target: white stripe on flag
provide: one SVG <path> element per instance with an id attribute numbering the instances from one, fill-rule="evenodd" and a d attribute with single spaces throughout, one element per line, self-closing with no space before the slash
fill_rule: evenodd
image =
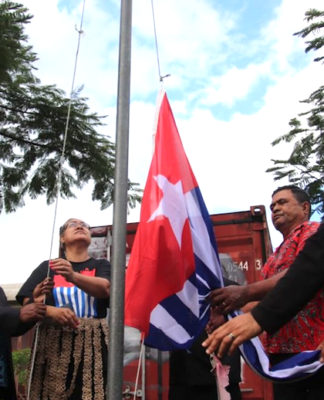
<path id="1" fill-rule="evenodd" d="M 95 309 L 94 305 L 95 299 L 94 297 L 90 296 L 90 312 L 91 310 L 90 316 L 94 316 L 95 314 Z"/>
<path id="2" fill-rule="evenodd" d="M 180 292 L 177 293 L 177 295 L 181 301 L 185 304 L 196 317 L 199 318 L 199 311 L 198 290 L 191 282 L 187 280 L 183 288 Z"/>
<path id="3" fill-rule="evenodd" d="M 320 368 L 324 365 L 318 361 L 311 364 L 300 365 L 296 365 L 290 368 L 280 369 L 276 371 L 270 371 L 270 365 L 268 357 L 266 354 L 258 337 L 257 337 L 250 340 L 253 344 L 256 351 L 261 364 L 264 375 L 268 378 L 288 378 L 298 373 L 304 372 L 308 374 L 315 372 Z M 242 345 L 240 348 L 241 351 L 250 366 L 254 369 L 252 364 L 250 363 Z M 304 351 L 303 354 L 312 352 L 310 351 Z"/>
<path id="4" fill-rule="evenodd" d="M 83 306 L 82 301 L 82 294 L 81 290 L 79 290 L 77 291 L 78 301 L 78 316 L 82 316 L 82 310 Z"/>
<path id="5" fill-rule="evenodd" d="M 196 278 L 206 286 L 206 288 L 210 288 L 210 286 L 206 280 L 204 280 L 196 271 Z"/>
<path id="6" fill-rule="evenodd" d="M 191 337 L 185 329 L 180 325 L 175 320 L 165 309 L 158 304 L 154 309 L 151 314 L 150 323 L 159 329 L 163 331 L 163 333 L 173 340 L 181 344 L 185 343 L 191 339 Z"/>
<path id="7" fill-rule="evenodd" d="M 63 290 L 63 294 L 62 299 L 64 306 L 67 302 L 68 304 L 68 292 L 69 288 L 68 287 L 64 287 Z"/>
<path id="8" fill-rule="evenodd" d="M 293 364 L 293 357 L 280 363 L 280 368 L 271 372 L 269 359 L 265 351 L 259 338 L 256 337 L 248 341 L 253 345 L 262 371 L 257 370 L 257 363 L 254 365 L 255 357 L 250 358 L 250 353 L 245 351 L 244 343 L 239 347 L 242 355 L 247 363 L 257 374 L 262 376 L 267 379 L 277 381 L 287 382 L 296 380 L 296 374 L 300 374 L 298 379 L 309 377 L 309 376 L 324 366 L 319 360 L 315 361 L 307 361 L 301 362 L 300 360 L 301 365 Z M 300 357 L 308 353 L 312 353 L 315 351 L 305 351 L 300 353 Z M 242 313 L 240 310 L 232 313 L 238 315 Z M 286 362 L 291 364 L 294 366 L 285 366 Z M 229 320 L 233 318 L 233 315 L 228 315 Z"/>
<path id="9" fill-rule="evenodd" d="M 85 292 L 84 295 L 84 315 L 83 313 L 82 317 L 87 317 L 89 314 L 88 297 L 86 293 Z"/>
<path id="10" fill-rule="evenodd" d="M 63 302 L 60 288 L 57 288 L 56 291 L 57 297 L 58 307 L 62 306 Z"/>
<path id="11" fill-rule="evenodd" d="M 193 251 L 206 266 L 215 274 L 215 265 L 219 264 L 215 251 L 210 242 L 210 239 L 206 224 L 202 216 L 201 211 L 194 196 L 192 192 L 188 192 L 185 196 L 186 206 L 187 204 L 188 215 L 190 220 L 191 232 L 193 243 Z"/>
<path id="12" fill-rule="evenodd" d="M 74 311 L 78 317 L 79 314 L 78 313 L 78 306 L 77 295 L 78 291 L 77 293 L 77 288 L 75 287 L 73 287 L 73 290 L 71 292 L 71 297 Z"/>

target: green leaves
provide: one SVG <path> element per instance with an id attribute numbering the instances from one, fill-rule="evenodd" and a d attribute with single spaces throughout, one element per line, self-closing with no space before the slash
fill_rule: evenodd
<path id="1" fill-rule="evenodd" d="M 309 9 L 305 14 L 305 20 L 310 24 L 302 30 L 294 34 L 301 37 L 301 38 L 305 38 L 311 34 L 316 35 L 320 35 L 309 41 L 306 41 L 306 47 L 305 51 L 308 52 L 312 50 L 316 51 L 320 49 L 324 46 L 324 37 L 322 31 L 324 27 L 324 12 L 314 9 Z M 324 60 L 324 56 L 322 56 L 314 59 L 316 62 Z"/>
<path id="2" fill-rule="evenodd" d="M 29 23 L 32 17 L 22 5 L 4 0 L 0 5 L 0 211 L 12 212 L 25 204 L 23 198 L 27 195 L 33 199 L 45 194 L 48 205 L 56 199 L 59 172 L 69 101 L 64 92 L 54 85 L 43 85 L 33 73 L 33 62 L 38 58 L 27 43 L 27 37 L 24 33 L 24 24 Z M 115 147 L 108 136 L 97 132 L 104 127 L 104 117 L 91 112 L 87 104 L 88 99 L 82 96 L 82 86 L 75 90 L 72 97 L 68 136 L 65 153 L 64 167 L 62 171 L 61 194 L 63 198 L 75 197 L 73 190 L 89 183 L 93 184 L 92 200 L 100 200 L 102 209 L 112 205 L 114 189 Z M 142 191 L 133 183 L 129 181 L 129 207 L 135 207 L 140 200 Z"/>
<path id="3" fill-rule="evenodd" d="M 302 103 L 309 104 L 312 108 L 290 121 L 291 130 L 278 138 L 271 144 L 275 146 L 282 142 L 289 143 L 295 141 L 293 152 L 287 160 L 272 160 L 274 167 L 269 168 L 266 172 L 274 173 L 274 179 L 279 180 L 284 178 L 288 178 L 290 182 L 304 188 L 309 194 L 316 211 L 322 214 L 324 211 L 324 117 L 324 86 L 322 85 L 310 95 L 308 99 L 302 101 Z M 312 50 L 316 51 L 324 47 L 324 12 L 313 9 L 311 9 L 306 12 L 305 20 L 310 23 L 307 27 L 294 34 L 304 38 L 308 37 L 312 33 L 315 37 L 311 40 L 306 42 L 306 52 Z M 315 62 L 324 60 L 324 55 L 314 59 Z"/>
<path id="4" fill-rule="evenodd" d="M 27 373 L 30 356 L 31 351 L 29 347 L 25 349 L 17 350 L 12 352 L 13 364 L 15 376 L 18 378 L 18 381 L 20 385 L 26 385 L 27 383 Z"/>

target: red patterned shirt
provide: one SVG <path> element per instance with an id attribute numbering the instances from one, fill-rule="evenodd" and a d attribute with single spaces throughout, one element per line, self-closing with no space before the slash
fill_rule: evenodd
<path id="1" fill-rule="evenodd" d="M 307 305 L 289 322 L 274 334 L 265 336 L 265 348 L 270 353 L 297 353 L 308 350 L 314 350 L 324 338 L 324 291 L 322 288 Z M 290 267 L 297 255 L 304 246 L 306 240 L 317 231 L 320 224 L 316 222 L 311 222 L 307 221 L 297 226 L 276 250 L 264 266 L 262 272 L 262 278 L 267 279 Z M 286 301 L 283 297 L 282 302 Z"/>

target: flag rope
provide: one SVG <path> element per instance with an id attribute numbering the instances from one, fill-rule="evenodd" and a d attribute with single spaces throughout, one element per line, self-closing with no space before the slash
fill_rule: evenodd
<path id="1" fill-rule="evenodd" d="M 138 362 L 136 378 L 135 383 L 134 391 L 133 396 L 133 400 L 136 400 L 137 395 L 138 383 L 139 379 L 139 375 L 141 368 L 142 364 L 143 352 L 145 348 L 144 341 L 144 336 L 142 332 L 141 335 L 141 345 L 139 357 Z M 143 389 L 143 381 L 142 384 L 142 388 L 144 392 L 145 390 L 145 386 Z"/>
<path id="2" fill-rule="evenodd" d="M 170 77 L 172 75 L 168 74 L 167 74 L 163 76 L 161 74 L 160 62 L 159 53 L 157 36 L 156 25 L 154 7 L 154 0 L 151 0 L 152 14 L 153 23 L 154 33 L 155 43 L 157 62 L 159 78 L 160 82 L 163 82 L 164 78 Z"/>
<path id="3" fill-rule="evenodd" d="M 68 133 L 72 103 L 75 86 L 75 81 L 77 69 L 78 59 L 81 41 L 81 36 L 83 32 L 83 23 L 85 10 L 85 6 L 86 0 L 83 0 L 83 5 L 82 9 L 80 22 L 79 29 L 75 28 L 78 33 L 78 39 L 75 57 L 71 88 L 68 106 L 64 135 L 63 140 L 63 144 L 62 153 L 61 153 L 59 170 L 57 178 L 57 189 L 54 212 L 54 216 L 51 236 L 49 256 L 49 261 L 52 257 L 53 245 L 56 224 L 58 205 L 59 199 L 61 192 L 61 188 L 62 174 L 65 157 L 64 159 Z M 30 400 L 31 384 L 35 363 L 39 334 L 39 324 L 36 325 L 34 345 L 32 353 L 30 372 L 28 379 L 27 396 L 27 400 Z M 48 279 L 50 272 L 50 268 L 48 264 L 47 277 Z M 44 305 L 46 301 L 46 296 L 43 301 Z"/>

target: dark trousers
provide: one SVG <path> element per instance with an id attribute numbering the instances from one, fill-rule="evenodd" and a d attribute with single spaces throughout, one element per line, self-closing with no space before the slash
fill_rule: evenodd
<path id="1" fill-rule="evenodd" d="M 213 385 L 191 385 L 193 386 L 185 385 L 176 385 L 170 386 L 169 396 L 169 400 L 217 400 L 218 398 L 216 383 Z M 241 400 L 242 398 L 239 383 L 232 383 L 226 388 L 230 395 L 232 400 Z"/>
<path id="2" fill-rule="evenodd" d="M 208 385 L 203 386 L 201 385 L 194 385 L 190 386 L 182 385 L 176 385 L 170 386 L 169 396 L 169 400 L 217 400 L 217 393 L 216 382 L 214 386 Z"/>
<path id="3" fill-rule="evenodd" d="M 11 400 L 13 399 L 12 394 L 8 388 L 0 387 L 0 400 Z"/>
<path id="4" fill-rule="evenodd" d="M 242 400 L 242 395 L 240 389 L 239 383 L 231 383 L 230 385 L 226 387 L 226 389 L 230 394 L 231 400 Z"/>
<path id="5" fill-rule="evenodd" d="M 294 382 L 288 383 L 274 383 L 273 386 L 274 396 L 274 400 L 324 400 L 324 365 L 322 368 L 308 378 L 302 379 Z M 269 357 L 272 365 L 274 365 L 292 356 L 293 355 L 281 354 L 274 354 Z"/>

